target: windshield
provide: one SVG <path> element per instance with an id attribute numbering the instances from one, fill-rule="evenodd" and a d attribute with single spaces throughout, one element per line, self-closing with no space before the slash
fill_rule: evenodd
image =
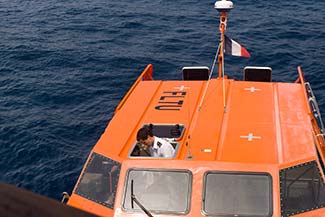
<path id="1" fill-rule="evenodd" d="M 137 211 L 142 212 L 140 208 L 135 204 L 133 210 L 131 204 L 131 181 L 133 180 L 134 195 L 145 208 L 151 212 L 156 213 L 177 213 L 184 214 L 189 211 L 189 207 L 191 191 L 192 175 L 190 171 L 180 170 L 148 170 L 130 169 L 127 174 L 126 185 L 124 192 L 123 209 L 132 212 Z"/>
<path id="2" fill-rule="evenodd" d="M 259 216 L 267 217 L 272 215 L 272 180 L 270 175 L 265 173 L 235 173 L 209 172 L 205 174 L 204 183 L 203 208 L 203 212 L 208 215 L 235 216 Z"/>
<path id="3" fill-rule="evenodd" d="M 121 165 L 120 163 L 101 155 L 96 153 L 93 153 L 81 178 L 76 189 L 75 193 L 79 195 L 95 202 L 99 203 L 112 209 L 114 208 L 115 197 L 120 170 Z"/>

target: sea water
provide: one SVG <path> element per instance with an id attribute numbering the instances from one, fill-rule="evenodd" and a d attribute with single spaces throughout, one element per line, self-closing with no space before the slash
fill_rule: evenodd
<path id="1" fill-rule="evenodd" d="M 155 67 L 154 79 L 181 79 L 181 67 L 186 66 L 207 66 L 211 68 L 219 39 L 219 14 L 214 8 L 214 1 L 209 0 L 79 0 L 1 0 L 0 5 L 0 181 L 13 184 L 55 199 L 60 199 L 63 191 L 71 192 L 90 150 L 103 132 L 113 113 L 116 106 L 147 64 L 152 63 Z M 247 65 L 268 66 L 273 68 L 273 80 L 292 82 L 298 78 L 297 65 L 302 66 L 306 78 L 311 84 L 325 118 L 325 1 L 313 2 L 305 0 L 285 1 L 260 1 L 252 0 L 234 1 L 234 9 L 229 13 L 227 31 L 228 36 L 246 47 L 251 54 L 251 59 L 226 56 L 225 73 L 233 78 L 242 79 L 242 70 Z"/>

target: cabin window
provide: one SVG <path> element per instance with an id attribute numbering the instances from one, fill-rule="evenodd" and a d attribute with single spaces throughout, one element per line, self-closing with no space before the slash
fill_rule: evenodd
<path id="1" fill-rule="evenodd" d="M 140 203 L 151 213 L 176 214 L 185 214 L 189 212 L 191 190 L 192 176 L 191 172 L 187 170 L 152 170 L 130 169 L 127 173 L 126 183 L 125 185 L 123 202 L 122 206 L 125 211 L 130 212 L 143 212 L 137 204 L 133 203 L 133 207 L 132 209 L 131 190 L 131 184 L 133 179 L 133 194 Z"/>
<path id="2" fill-rule="evenodd" d="M 325 206 L 325 187 L 319 172 L 316 161 L 312 161 L 307 163 L 284 169 L 280 171 L 280 180 L 281 202 L 281 210 L 282 216 L 289 216 L 294 215 L 300 213 L 307 212 L 311 210 L 320 208 Z"/>
<path id="3" fill-rule="evenodd" d="M 93 153 L 77 186 L 75 193 L 83 197 L 113 209 L 115 200 L 116 190 L 120 172 L 121 164 L 111 159 L 96 153 Z"/>
<path id="4" fill-rule="evenodd" d="M 246 216 L 267 217 L 272 216 L 273 211 L 272 206 L 272 180 L 271 175 L 264 173 L 243 173 L 221 172 L 216 172 L 212 171 L 206 173 L 204 177 L 203 204 L 202 208 L 205 215 L 220 216 Z"/>

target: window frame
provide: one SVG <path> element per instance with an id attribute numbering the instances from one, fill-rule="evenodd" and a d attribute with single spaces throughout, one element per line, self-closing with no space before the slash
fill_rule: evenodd
<path id="1" fill-rule="evenodd" d="M 87 163 L 87 164 L 84 169 L 74 191 L 74 193 L 86 199 L 94 202 L 98 204 L 102 205 L 111 209 L 114 209 L 116 198 L 117 190 L 118 186 L 117 186 L 119 181 L 121 169 L 121 162 L 116 161 L 108 157 L 98 153 L 94 152 L 90 155 L 90 157 Z M 117 166 L 117 168 L 116 173 L 117 171 L 116 178 L 116 185 L 111 187 L 115 188 L 114 189 L 112 192 L 113 200 L 113 204 L 105 203 L 105 201 L 99 201 L 98 198 L 95 198 L 91 197 L 80 190 L 79 188 L 85 175 L 88 171 L 88 169 L 92 164 L 95 158 L 101 158 L 103 161 L 103 159 L 112 163 L 112 168 L 113 166 Z"/>
<path id="2" fill-rule="evenodd" d="M 122 194 L 121 207 L 122 211 L 129 213 L 139 213 L 143 212 L 140 208 L 139 210 L 135 209 L 131 209 L 125 208 L 125 200 L 127 196 L 126 194 L 127 192 L 127 188 L 129 181 L 129 175 L 131 171 L 140 171 L 161 172 L 184 172 L 188 174 L 189 176 L 189 180 L 187 189 L 188 191 L 187 197 L 186 210 L 183 212 L 166 211 L 156 210 L 149 210 L 149 212 L 154 214 L 175 215 L 185 215 L 189 213 L 191 208 L 192 190 L 193 178 L 193 174 L 191 170 L 185 169 L 170 169 L 150 168 L 130 168 L 126 171 L 125 176 L 123 190 Z"/>
<path id="3" fill-rule="evenodd" d="M 202 192 L 201 209 L 202 214 L 206 216 L 217 216 L 228 217 L 232 217 L 236 214 L 220 214 L 214 213 L 214 214 L 206 212 L 205 208 L 205 204 L 207 188 L 206 183 L 207 185 L 207 176 L 210 174 L 215 174 L 244 175 L 256 175 L 267 176 L 269 181 L 269 187 L 270 191 L 269 200 L 269 208 L 270 206 L 269 212 L 267 216 L 255 215 L 240 215 L 238 216 L 245 217 L 271 217 L 273 214 L 273 178 L 271 174 L 267 172 L 254 172 L 246 171 L 248 172 L 242 171 L 223 171 L 211 170 L 205 172 L 203 178 L 203 185 L 202 183 L 203 188 Z"/>
<path id="4" fill-rule="evenodd" d="M 325 186 L 322 175 L 320 171 L 320 170 L 319 166 L 315 158 L 315 160 L 314 160 L 296 165 L 279 170 L 280 190 L 281 213 L 281 215 L 286 216 L 298 215 L 299 214 L 309 212 L 313 210 L 321 209 L 321 208 L 325 207 L 325 202 L 324 200 L 324 204 L 318 204 L 312 207 L 304 208 L 297 209 L 296 211 L 292 212 L 288 212 L 286 205 L 288 197 L 287 199 L 286 195 L 288 190 L 287 186 L 284 186 L 286 188 L 283 188 L 283 186 L 287 180 L 283 180 L 283 177 L 286 177 L 286 172 L 290 170 L 310 165 L 312 166 L 306 170 L 306 171 L 311 168 L 315 169 L 316 171 L 316 177 L 319 178 L 319 185 L 322 185 L 325 191 Z M 318 192 L 319 196 L 320 192 Z M 318 189 L 322 190 L 321 188 Z"/>

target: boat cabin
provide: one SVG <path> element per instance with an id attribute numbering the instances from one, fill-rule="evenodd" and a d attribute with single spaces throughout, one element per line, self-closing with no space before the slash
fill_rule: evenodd
<path id="1" fill-rule="evenodd" d="M 89 156 L 69 201 L 69 205 L 103 216 L 250 216 L 258 217 L 302 216 L 325 217 L 324 156 L 325 152 L 324 139 L 324 129 L 316 99 L 309 84 L 305 81 L 300 67 L 298 79 L 289 83 L 271 81 L 272 69 L 265 67 L 246 67 L 242 81 L 237 81 L 226 77 L 209 79 L 210 72 L 207 67 L 183 68 L 183 80 L 162 81 L 153 79 L 153 65 L 148 65 L 117 107 L 114 116 Z M 136 141 L 137 130 L 144 126 L 151 128 L 154 135 L 165 139 L 171 143 L 175 149 L 175 155 L 171 158 L 153 158 L 145 147 Z"/>

